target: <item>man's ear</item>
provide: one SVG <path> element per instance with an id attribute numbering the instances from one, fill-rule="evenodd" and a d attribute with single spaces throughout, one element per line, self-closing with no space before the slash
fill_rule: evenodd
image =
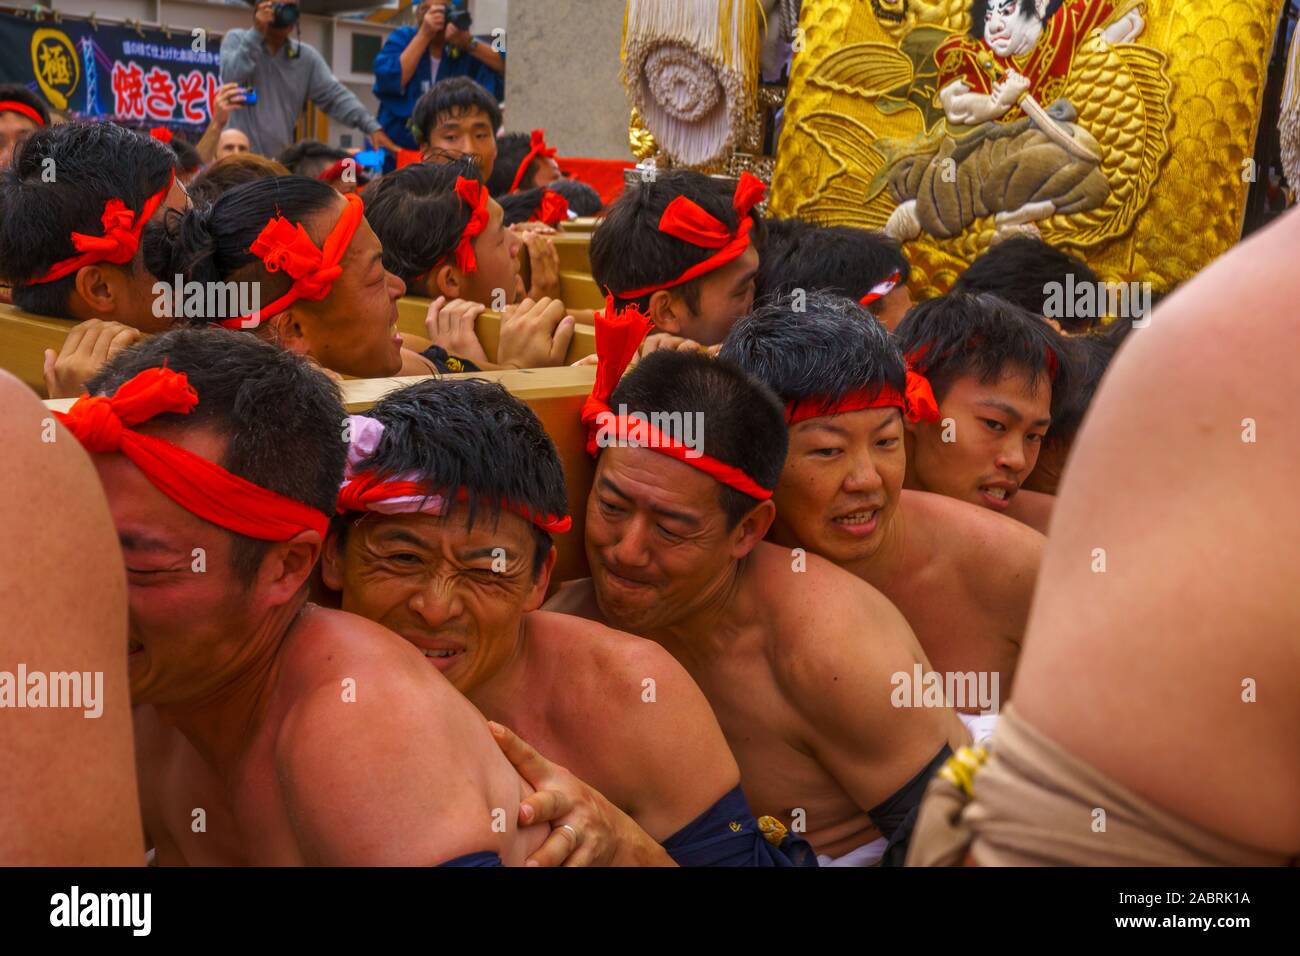
<path id="1" fill-rule="evenodd" d="M 333 591 L 341 594 L 343 590 L 343 547 L 342 538 L 335 529 L 331 528 L 327 535 L 321 554 L 321 574 L 322 580 L 326 587 Z"/>
<path id="2" fill-rule="evenodd" d="M 557 559 L 557 550 L 553 545 L 548 552 L 536 576 L 536 580 L 526 600 L 524 608 L 525 613 L 531 612 L 540 608 L 546 597 L 550 581 Z"/>
<path id="3" fill-rule="evenodd" d="M 321 553 L 323 543 L 317 531 L 302 531 L 287 541 L 271 543 L 258 571 L 257 580 L 258 591 L 272 606 L 288 603 L 306 583 Z"/>
<path id="4" fill-rule="evenodd" d="M 454 265 L 446 264 L 435 269 L 430 280 L 430 290 L 432 297 L 445 296 L 450 300 L 460 298 L 465 286 L 463 277 L 458 269 Z"/>
<path id="5" fill-rule="evenodd" d="M 648 315 L 658 330 L 675 335 L 683 335 L 684 321 L 687 317 L 685 301 L 668 290 L 659 290 L 652 294 L 648 303 Z"/>
<path id="6" fill-rule="evenodd" d="M 271 338 L 281 347 L 296 354 L 303 355 L 310 355 L 310 347 L 301 317 L 292 306 L 262 323 L 269 331 Z"/>
<path id="7" fill-rule="evenodd" d="M 98 317 L 112 314 L 120 301 L 120 293 L 121 284 L 116 270 L 93 264 L 79 268 L 74 279 L 74 292 L 83 304 L 83 311 L 90 313 L 85 317 Z"/>
<path id="8" fill-rule="evenodd" d="M 773 500 L 769 499 L 761 502 L 746 515 L 742 519 L 731 532 L 732 538 L 731 557 L 738 560 L 748 555 L 765 537 L 776 517 L 776 508 Z"/>

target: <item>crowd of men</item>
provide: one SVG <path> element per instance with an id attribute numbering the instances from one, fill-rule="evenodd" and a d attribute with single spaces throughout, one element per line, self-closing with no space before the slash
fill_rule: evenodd
<path id="1" fill-rule="evenodd" d="M 878 232 L 763 216 L 764 184 L 662 168 L 609 202 L 562 173 L 542 135 L 501 135 L 499 98 L 470 75 L 500 71 L 500 57 L 455 33 L 440 3 L 391 37 L 375 73 L 385 98 L 380 120 L 358 114 L 317 56 L 260 4 L 254 29 L 222 42 L 224 85 L 197 162 L 174 142 L 107 122 L 50 123 L 48 108 L 24 88 L 0 88 L 0 275 L 17 309 L 70 321 L 65 344 L 44 354 L 47 396 L 77 400 L 54 418 L 18 380 L 0 374 L 7 494 L 0 523 L 0 589 L 13 616 L 2 654 L 34 671 L 103 673 L 103 716 L 3 709 L 6 766 L 0 863 L 199 864 L 842 866 L 915 863 L 1288 863 L 1300 856 L 1300 741 L 1296 497 L 1285 484 L 1298 442 L 1289 360 L 1300 340 L 1284 309 L 1300 292 L 1290 257 L 1300 220 L 1286 216 L 1162 301 L 1156 315 L 1050 314 L 1049 290 L 1098 282 L 1085 261 L 1025 235 L 987 249 L 943 296 L 913 302 L 906 250 Z M 559 536 L 573 533 L 561 456 L 535 412 L 480 371 L 564 366 L 578 325 L 595 324 L 594 383 L 580 414 L 595 465 L 582 535 L 589 578 L 554 581 Z M 305 95 L 391 149 L 420 150 L 420 159 L 367 180 L 349 154 L 249 123 L 238 98 L 248 76 L 266 70 L 257 115 L 297 115 Z M 575 212 L 600 217 L 590 241 L 591 278 L 607 296 L 604 310 L 571 309 L 561 299 L 555 236 Z M 340 381 L 419 375 L 360 415 L 346 413 Z M 423 338 L 397 331 L 399 297 L 429 299 Z M 484 311 L 501 312 L 500 341 L 490 361 L 474 330 Z M 192 283 L 229 292 L 196 306 L 170 291 Z"/>

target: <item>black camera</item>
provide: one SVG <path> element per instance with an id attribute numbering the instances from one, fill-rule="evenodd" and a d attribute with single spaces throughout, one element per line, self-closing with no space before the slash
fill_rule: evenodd
<path id="1" fill-rule="evenodd" d="M 448 21 L 461 31 L 468 32 L 472 25 L 472 16 L 468 9 L 467 0 L 452 0 L 447 5 L 446 11 Z"/>
<path id="2" fill-rule="evenodd" d="M 300 16 L 300 9 L 296 3 L 290 3 L 274 2 L 273 7 L 273 18 L 271 26 L 278 28 L 288 27 L 298 23 Z"/>

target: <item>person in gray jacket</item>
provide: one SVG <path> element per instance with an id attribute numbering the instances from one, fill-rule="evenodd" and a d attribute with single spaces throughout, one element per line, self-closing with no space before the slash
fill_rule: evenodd
<path id="1" fill-rule="evenodd" d="M 359 99 L 337 80 L 316 48 L 300 41 L 289 42 L 296 23 L 297 2 L 285 2 L 280 6 L 293 9 L 288 19 L 282 13 L 278 25 L 272 1 L 262 0 L 256 7 L 253 29 L 227 31 L 222 40 L 220 50 L 220 80 L 256 90 L 256 104 L 232 113 L 228 125 L 247 134 L 254 152 L 273 157 L 293 142 L 295 121 L 309 99 L 339 123 L 366 133 L 377 146 L 396 152 L 397 148 Z"/>

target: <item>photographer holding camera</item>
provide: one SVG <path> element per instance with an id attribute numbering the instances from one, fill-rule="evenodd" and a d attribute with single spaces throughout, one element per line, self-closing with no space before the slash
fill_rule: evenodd
<path id="1" fill-rule="evenodd" d="M 472 20 L 464 0 L 422 0 L 415 10 L 416 25 L 397 29 L 390 34 L 374 63 L 375 83 L 372 90 L 380 102 L 378 117 L 385 133 L 403 148 L 415 150 L 419 146 L 407 126 L 417 101 L 436 82 L 451 77 L 465 76 L 480 84 L 500 102 L 503 97 L 504 55 L 471 33 Z"/>
<path id="2" fill-rule="evenodd" d="M 223 37 L 220 50 L 221 82 L 238 84 L 245 89 L 241 108 L 229 116 L 228 126 L 246 133 L 255 152 L 273 157 L 293 142 L 295 121 L 309 100 L 341 124 L 368 133 L 375 145 L 396 152 L 397 147 L 354 94 L 339 82 L 317 50 L 299 40 L 289 40 L 299 20 L 297 1 L 277 2 L 263 0 L 257 3 L 253 29 L 228 31 Z"/>

